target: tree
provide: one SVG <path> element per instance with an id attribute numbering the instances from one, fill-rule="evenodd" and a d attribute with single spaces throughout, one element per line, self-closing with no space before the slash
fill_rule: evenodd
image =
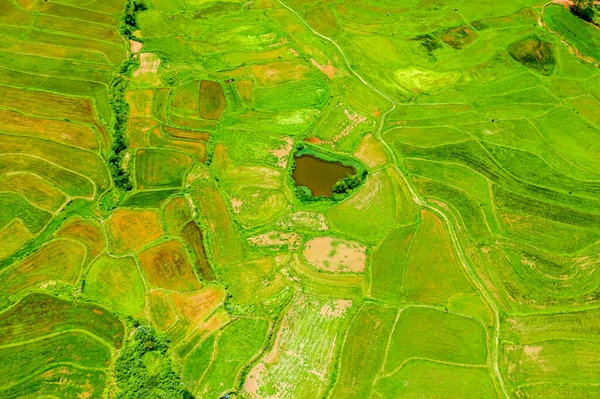
<path id="1" fill-rule="evenodd" d="M 588 22 L 592 22 L 594 17 L 594 4 L 595 0 L 574 0 L 573 5 L 570 6 L 571 11 L 577 16 L 582 19 Z"/>

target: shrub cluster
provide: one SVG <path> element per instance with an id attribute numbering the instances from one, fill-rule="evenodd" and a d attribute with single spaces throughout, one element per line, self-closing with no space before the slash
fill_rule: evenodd
<path id="1" fill-rule="evenodd" d="M 107 158 L 109 169 L 115 186 L 119 189 L 129 191 L 133 188 L 131 181 L 129 172 L 123 167 L 123 160 L 127 146 L 125 136 L 129 111 L 129 106 L 125 98 L 125 93 L 128 83 L 128 79 L 131 75 L 137 64 L 130 58 L 121 65 L 118 75 L 112 81 L 109 88 L 110 105 L 114 115 L 113 132 L 113 143 Z M 147 9 L 146 4 L 136 1 L 131 0 L 126 3 L 125 10 L 121 27 L 121 33 L 125 36 L 131 39 L 135 38 L 132 33 L 138 29 L 137 18 L 138 13 Z"/>
<path id="2" fill-rule="evenodd" d="M 573 4 L 570 7 L 570 9 L 573 14 L 587 22 L 598 23 L 598 19 L 596 18 L 596 14 L 598 11 L 594 4 L 596 0 L 575 0 Z"/>
<path id="3" fill-rule="evenodd" d="M 112 81 L 109 88 L 110 102 L 114 117 L 113 130 L 113 142 L 107 159 L 110 172 L 114 183 L 117 188 L 128 191 L 132 189 L 132 185 L 129 173 L 122 167 L 122 163 L 127 145 L 125 137 L 129 112 L 129 105 L 125 98 L 125 92 L 128 82 L 128 75 L 130 75 L 136 64 L 132 60 L 128 60 L 122 64 L 118 75 Z"/>
<path id="4" fill-rule="evenodd" d="M 128 339 L 115 363 L 115 375 L 118 391 L 115 397 L 119 399 L 150 398 L 177 399 L 194 399 L 193 394 L 189 392 L 178 374 L 174 371 L 173 362 L 168 352 L 169 340 L 165 335 L 159 334 L 151 327 L 143 326 L 138 326 Z"/>
<path id="5" fill-rule="evenodd" d="M 149 8 L 142 2 L 140 1 L 128 0 L 125 6 L 124 18 L 123 23 L 121 27 L 121 33 L 130 39 L 137 39 L 133 34 L 139 27 L 137 21 L 137 15 L 139 12 L 147 10 Z"/>
<path id="6" fill-rule="evenodd" d="M 333 185 L 332 191 L 337 194 L 343 194 L 348 192 L 360 185 L 364 178 L 363 176 L 355 175 L 351 175 L 347 174 L 346 177 L 340 180 Z"/>

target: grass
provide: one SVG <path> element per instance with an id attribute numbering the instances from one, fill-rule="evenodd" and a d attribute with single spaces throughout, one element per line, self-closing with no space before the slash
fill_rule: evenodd
<path id="1" fill-rule="evenodd" d="M 598 397 L 597 326 L 600 205 L 598 31 L 563 7 L 536 0 L 461 2 L 362 0 L 314 2 L 295 0 L 242 2 L 142 0 L 33 2 L 21 0 L 0 2 L 0 279 L 0 350 L 4 352 L 0 397 L 74 397 L 108 399 L 145 396 L 170 398 L 369 397 L 497 398 L 514 397 Z M 300 148 L 355 167 L 362 181 L 331 201 L 305 201 L 297 195 L 291 176 L 294 152 Z M 343 242 L 360 248 L 358 273 L 332 269 L 351 263 L 357 251 L 344 252 Z M 306 260 L 305 247 L 331 239 L 332 246 Z"/>
<path id="2" fill-rule="evenodd" d="M 385 366 L 385 371 L 390 374 L 412 360 L 422 358 L 461 364 L 485 364 L 487 359 L 486 346 L 486 334 L 483 326 L 478 321 L 438 310 L 427 308 L 409 308 L 402 311 L 390 340 L 389 354 Z M 410 346 L 404 345 L 407 341 L 411 342 Z"/>
<path id="3" fill-rule="evenodd" d="M 83 293 L 93 300 L 104 304 L 108 307 L 117 311 L 125 315 L 134 316 L 142 312 L 145 305 L 144 297 L 145 295 L 144 284 L 133 258 L 114 258 L 104 257 L 96 260 L 92 265 L 86 277 Z"/>
<path id="4" fill-rule="evenodd" d="M 330 395 L 337 398 L 348 398 L 368 395 L 371 391 L 373 383 L 381 368 L 386 349 L 385 344 L 392 330 L 396 313 L 394 309 L 384 307 L 369 303 L 362 306 L 354 317 L 348 329 L 342 350 L 337 379 Z"/>

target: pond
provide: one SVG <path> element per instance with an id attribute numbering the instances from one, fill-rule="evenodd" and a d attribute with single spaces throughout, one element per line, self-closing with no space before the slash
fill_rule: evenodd
<path id="1" fill-rule="evenodd" d="M 340 163 L 330 162 L 320 159 L 311 155 L 302 155 L 295 158 L 295 168 L 292 175 L 293 180 L 300 186 L 305 186 L 309 188 L 314 196 L 324 196 L 331 197 L 333 194 L 332 188 L 335 183 L 346 176 L 347 174 L 352 175 L 356 174 L 356 170 L 352 167 L 346 166 Z"/>

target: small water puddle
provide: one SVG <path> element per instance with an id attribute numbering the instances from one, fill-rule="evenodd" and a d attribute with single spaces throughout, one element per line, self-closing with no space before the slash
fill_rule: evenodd
<path id="1" fill-rule="evenodd" d="M 333 185 L 338 181 L 348 175 L 356 175 L 356 170 L 352 167 L 346 166 L 339 163 L 329 162 L 310 155 L 301 155 L 295 157 L 295 168 L 293 172 L 292 177 L 298 186 L 305 186 L 309 188 L 314 196 L 324 196 L 329 197 L 333 196 Z"/>

